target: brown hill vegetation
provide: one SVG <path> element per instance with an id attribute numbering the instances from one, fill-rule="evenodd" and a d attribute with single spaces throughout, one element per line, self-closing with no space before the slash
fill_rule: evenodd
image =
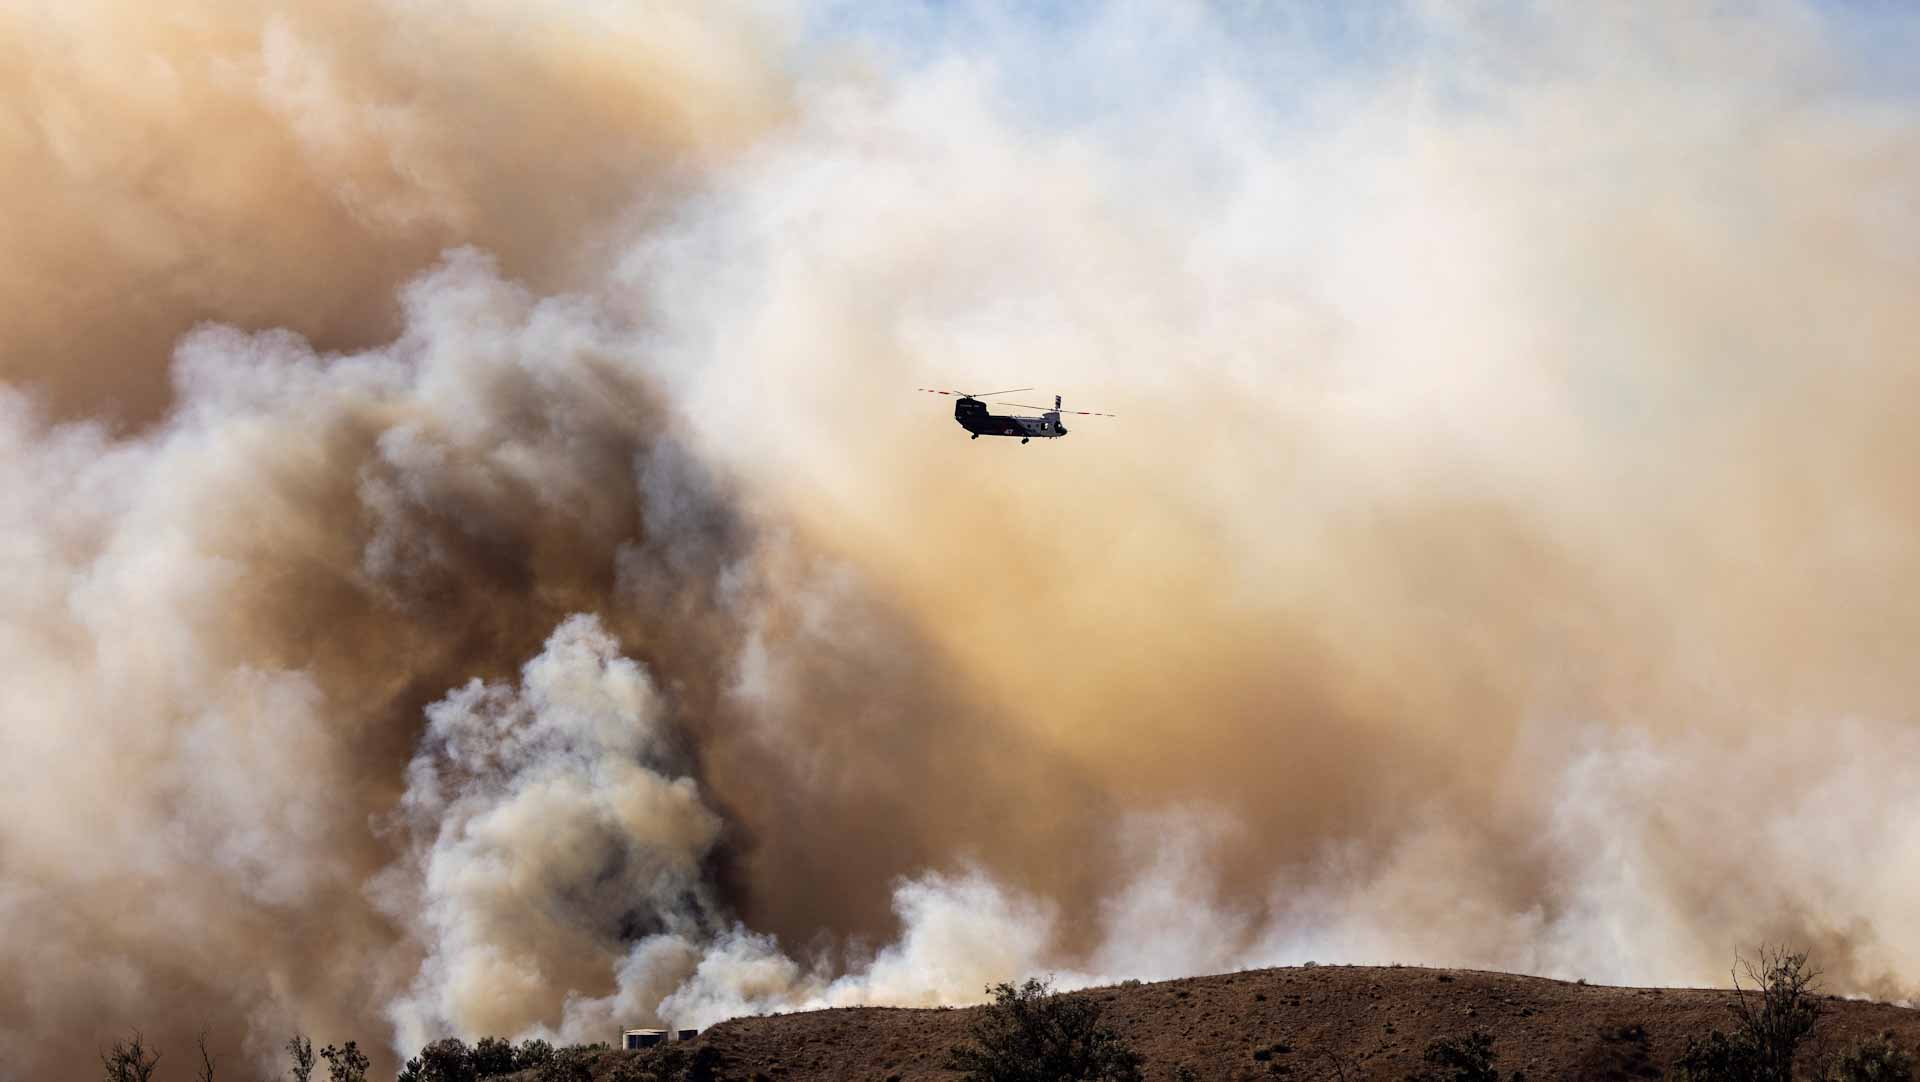
<path id="1" fill-rule="evenodd" d="M 1402 967 L 1311 966 L 1253 971 L 1070 993 L 1099 999 L 1105 1019 L 1143 1055 L 1149 1081 L 1239 1082 L 1264 1078 L 1400 1080 L 1419 1069 L 1428 1041 L 1482 1030 L 1494 1036 L 1501 1077 L 1612 1082 L 1661 1078 L 1690 1037 L 1729 1026 L 1730 990 L 1606 987 L 1490 972 Z M 694 1048 L 710 1047 L 715 1079 L 751 1082 L 948 1082 L 958 1076 L 942 1068 L 949 1047 L 965 1039 L 977 1009 L 848 1008 L 731 1020 L 703 1033 Z M 1903 1049 L 1920 1045 L 1920 1011 L 1887 1004 L 1826 998 L 1824 1013 L 1801 1058 L 1809 1063 L 1857 1039 L 1884 1034 Z M 595 1079 L 622 1076 L 628 1053 L 608 1052 L 594 1070 Z"/>

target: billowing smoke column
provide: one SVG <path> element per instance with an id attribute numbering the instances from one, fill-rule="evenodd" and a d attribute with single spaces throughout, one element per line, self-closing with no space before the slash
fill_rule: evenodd
<path id="1" fill-rule="evenodd" d="M 422 914 L 419 939 L 434 946 L 400 1012 L 403 1041 L 421 1042 L 454 1025 L 512 1032 L 527 1022 L 511 1008 L 561 982 L 570 988 L 594 982 L 608 944 L 591 937 L 595 929 L 621 928 L 632 934 L 663 930 L 694 938 L 711 928 L 714 904 L 701 878 L 702 862 L 718 839 L 722 822 L 702 802 L 697 785 L 664 769 L 659 699 L 648 678 L 592 616 L 574 616 L 565 621 L 525 671 L 523 690 L 474 682 L 428 709 L 427 747 L 410 767 L 402 812 L 426 843 L 415 862 L 424 870 L 423 889 L 397 911 Z M 546 903 L 555 894 L 572 894 L 571 905 L 557 910 Z"/>
<path id="2" fill-rule="evenodd" d="M 265 1060 L 292 1030 L 404 1052 L 443 1034 L 606 1040 L 617 1026 L 824 1004 L 962 1002 L 990 981 L 1048 969 L 1073 982 L 1316 960 L 1469 963 L 1617 982 L 1717 981 L 1736 948 L 1783 938 L 1815 948 L 1839 991 L 1913 991 L 1919 617 L 1916 269 L 1920 140 L 1911 88 L 1872 45 L 1920 34 L 1908 17 L 1782 4 L 1740 12 L 1377 9 L 1337 25 L 1125 5 L 1031 25 L 990 12 L 804 22 L 769 7 L 474 4 L 461 11 L 386 4 L 173 13 L 114 3 L 0 11 L 0 191 L 9 209 L 0 262 L 0 977 L 0 1075 L 61 1076 L 129 1026 L 176 1049 L 205 1027 L 223 1055 Z M 1122 416 L 1044 446 L 971 444 L 913 385 L 1038 385 Z"/>

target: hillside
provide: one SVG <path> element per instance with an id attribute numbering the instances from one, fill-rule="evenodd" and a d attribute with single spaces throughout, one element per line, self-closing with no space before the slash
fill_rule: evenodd
<path id="1" fill-rule="evenodd" d="M 1727 991 L 1603 987 L 1498 973 L 1417 968 L 1320 966 L 1263 970 L 1073 993 L 1100 998 L 1106 1016 L 1145 1057 L 1148 1080 L 1171 1080 L 1183 1064 L 1205 1082 L 1281 1077 L 1326 1079 L 1345 1077 L 1398 1080 L 1417 1067 L 1428 1040 L 1483 1029 L 1494 1035 L 1503 1077 L 1519 1069 L 1530 1079 L 1625 1080 L 1659 1078 L 1688 1035 L 1726 1024 Z M 939 1068 L 948 1047 L 965 1036 L 973 1009 L 852 1008 L 732 1020 L 704 1032 L 698 1041 L 717 1050 L 721 1080 L 791 1082 L 931 1082 L 955 1077 Z M 1831 999 L 1812 1043 L 1814 1051 L 1887 1030 L 1905 1048 L 1920 1044 L 1920 1012 L 1894 1005 Z"/>

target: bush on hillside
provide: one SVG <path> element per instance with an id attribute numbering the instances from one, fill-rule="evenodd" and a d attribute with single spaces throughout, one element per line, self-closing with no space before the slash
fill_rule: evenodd
<path id="1" fill-rule="evenodd" d="M 458 1038 L 445 1038 L 425 1045 L 416 1056 L 410 1058 L 398 1075 L 397 1082 L 476 1082 L 472 1051 Z"/>
<path id="2" fill-rule="evenodd" d="M 1100 1023 L 1101 1004 L 1091 997 L 1055 995 L 1047 983 L 1031 977 L 1023 984 L 1000 983 L 988 989 L 995 1003 L 982 1009 L 970 1032 L 971 1042 L 954 1046 L 949 1053 L 945 1069 L 961 1073 L 968 1082 L 1136 1082 L 1142 1081 L 1141 1059 L 1114 1030 Z"/>
<path id="3" fill-rule="evenodd" d="M 1818 1077 L 1821 1082 L 1914 1082 L 1914 1057 L 1907 1051 L 1894 1044 L 1890 1033 L 1856 1042 L 1843 1051 L 1834 1055 L 1823 1064 Z"/>
<path id="4" fill-rule="evenodd" d="M 497 1037 L 483 1037 L 471 1048 L 457 1038 L 447 1038 L 430 1043 L 408 1061 L 397 1077 L 397 1082 L 477 1082 L 482 1079 L 504 1076 L 531 1069 L 545 1072 L 555 1058 L 555 1050 L 545 1041 L 534 1039 L 525 1040 L 516 1048 L 510 1041 Z"/>
<path id="5" fill-rule="evenodd" d="M 539 1067 L 537 1075 L 539 1082 L 592 1082 L 592 1064 L 597 1061 L 602 1049 L 590 1048 L 579 1046 L 571 1046 L 553 1051 L 547 1062 Z"/>
<path id="6" fill-rule="evenodd" d="M 541 1042 L 523 1042 L 516 1054 L 521 1070 L 532 1070 L 538 1082 L 715 1082 L 720 1058 L 719 1050 L 703 1044 L 691 1052 L 682 1044 L 665 1044 L 638 1051 L 614 1051 L 605 1044 L 577 1045 L 554 1049 Z M 530 1051 L 530 1043 L 539 1047 Z M 410 1082 L 403 1074 L 401 1082 Z"/>
<path id="7" fill-rule="evenodd" d="M 1476 1030 L 1465 1036 L 1436 1038 L 1427 1045 L 1423 1057 L 1427 1067 L 1409 1076 L 1410 1082 L 1499 1082 L 1494 1038 L 1485 1031 Z"/>
<path id="8" fill-rule="evenodd" d="M 617 1058 L 610 1073 L 606 1075 L 607 1082 L 682 1082 L 688 1066 L 689 1056 L 681 1046 L 670 1044 L 661 1044 L 640 1052 L 624 1053 Z"/>
<path id="9" fill-rule="evenodd" d="M 489 1078 L 513 1073 L 520 1069 L 519 1057 L 512 1043 L 502 1038 L 489 1036 L 481 1038 L 472 1048 L 471 1055 L 474 1077 L 479 1078 Z"/>

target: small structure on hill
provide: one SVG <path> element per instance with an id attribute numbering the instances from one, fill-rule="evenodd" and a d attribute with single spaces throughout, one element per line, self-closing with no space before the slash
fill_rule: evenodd
<path id="1" fill-rule="evenodd" d="M 639 1050 L 652 1047 L 670 1041 L 682 1042 L 694 1040 L 700 1031 L 695 1028 L 686 1028 L 674 1030 L 659 1028 L 628 1028 L 622 1030 L 620 1047 L 625 1050 Z"/>
<path id="2" fill-rule="evenodd" d="M 648 1048 L 663 1043 L 667 1038 L 667 1030 L 655 1028 L 629 1028 L 622 1031 L 620 1047 L 625 1050 L 638 1050 Z"/>

